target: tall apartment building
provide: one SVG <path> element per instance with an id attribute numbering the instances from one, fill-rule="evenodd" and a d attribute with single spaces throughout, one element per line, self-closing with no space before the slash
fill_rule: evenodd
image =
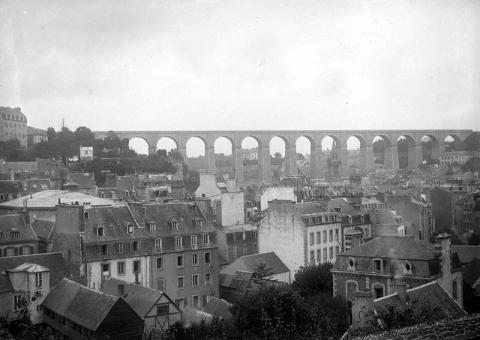
<path id="1" fill-rule="evenodd" d="M 291 271 L 292 276 L 302 266 L 319 263 L 335 262 L 337 256 L 342 250 L 342 234 L 341 217 L 336 213 L 328 211 L 328 207 L 323 203 L 313 202 L 297 203 L 289 201 L 274 200 L 270 202 L 264 218 L 259 222 L 258 231 L 258 251 L 261 253 L 274 251 Z"/>
<path id="2" fill-rule="evenodd" d="M 218 296 L 218 249 L 216 243 L 216 234 L 213 225 L 209 224 L 196 204 L 188 203 L 145 204 L 136 203 L 131 205 L 98 207 L 75 205 L 57 205 L 56 224 L 56 233 L 53 243 L 53 249 L 63 252 L 73 274 L 77 274 L 84 278 L 88 287 L 99 290 L 104 282 L 110 278 L 114 278 L 146 287 L 161 290 L 174 299 L 180 307 L 189 306 L 200 307 L 207 303 L 209 296 Z"/>
<path id="3" fill-rule="evenodd" d="M 18 139 L 23 147 L 27 148 L 27 117 L 22 113 L 20 108 L 0 107 L 0 140 L 5 141 L 11 139 Z"/>

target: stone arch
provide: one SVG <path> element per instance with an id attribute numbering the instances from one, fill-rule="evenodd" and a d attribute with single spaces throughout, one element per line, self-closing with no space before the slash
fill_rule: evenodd
<path id="1" fill-rule="evenodd" d="M 328 134 L 323 136 L 320 142 L 322 151 L 323 161 L 323 165 L 325 172 L 325 176 L 327 180 L 339 180 L 344 174 L 343 170 L 348 168 L 347 166 L 343 166 L 347 161 L 346 154 L 346 150 L 342 149 L 342 144 L 340 138 L 333 134 Z"/>
<path id="2" fill-rule="evenodd" d="M 188 159 L 188 164 L 191 169 L 204 171 L 209 169 L 208 159 L 207 154 L 207 144 L 204 138 L 195 135 L 187 138 L 185 145 L 186 158 Z"/>
<path id="3" fill-rule="evenodd" d="M 426 134 L 421 137 L 419 142 L 421 145 L 421 161 L 428 165 L 433 163 L 438 164 L 439 160 L 439 156 L 440 146 L 438 138 L 431 134 Z"/>
<path id="4" fill-rule="evenodd" d="M 282 177 L 288 174 L 290 174 L 292 169 L 289 168 L 295 168 L 295 157 L 291 158 L 292 156 L 288 154 L 289 148 L 288 140 L 284 137 L 279 135 L 274 135 L 269 138 L 268 142 L 268 146 L 270 162 L 272 183 L 279 184 Z"/>
<path id="5" fill-rule="evenodd" d="M 398 158 L 398 167 L 401 169 L 408 169 L 406 168 L 412 169 L 416 168 L 421 162 L 419 160 L 421 156 L 421 151 L 420 147 L 417 151 L 415 139 L 411 136 L 407 134 L 402 134 L 396 139 Z"/>
<path id="6" fill-rule="evenodd" d="M 463 149 L 463 141 L 458 135 L 454 134 L 449 134 L 445 136 L 441 142 L 443 144 L 445 152 L 460 151 L 464 150 Z"/>
<path id="7" fill-rule="evenodd" d="M 133 150 L 138 154 L 147 155 L 150 153 L 150 149 L 151 147 L 149 142 L 145 137 L 139 136 L 133 136 L 128 138 L 129 140 L 129 148 Z"/>
<path id="8" fill-rule="evenodd" d="M 297 167 L 299 174 L 307 176 L 308 174 L 311 178 L 315 178 L 316 174 L 316 164 L 315 143 L 314 139 L 310 136 L 306 135 L 301 135 L 296 138 L 294 142 L 295 146 L 295 155 L 297 162 Z M 301 155 L 299 158 L 296 156 Z"/>
<path id="9" fill-rule="evenodd" d="M 372 147 L 372 156 L 373 160 L 372 164 L 374 168 L 376 165 L 381 165 L 386 168 L 392 168 L 392 142 L 388 136 L 379 134 L 380 135 L 375 135 L 372 139 L 371 143 Z"/>
<path id="10" fill-rule="evenodd" d="M 235 147 L 233 141 L 230 137 L 221 135 L 215 138 L 213 145 L 214 152 L 213 153 L 215 165 L 216 174 L 231 178 L 234 176 L 234 159 Z"/>
<path id="11" fill-rule="evenodd" d="M 175 138 L 168 136 L 162 136 L 157 140 L 156 145 L 156 151 L 163 150 L 165 150 L 167 154 L 172 150 L 178 150 L 178 143 L 175 139 Z"/>
<path id="12" fill-rule="evenodd" d="M 351 134 L 345 141 L 345 147 L 347 154 L 347 169 L 350 175 L 365 175 L 368 167 L 367 152 L 367 143 L 364 137 L 358 134 Z"/>

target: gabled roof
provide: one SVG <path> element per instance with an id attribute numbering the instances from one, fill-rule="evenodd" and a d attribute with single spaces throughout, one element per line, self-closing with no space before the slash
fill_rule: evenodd
<path id="1" fill-rule="evenodd" d="M 464 264 L 470 263 L 474 258 L 476 258 L 480 259 L 480 245 L 452 245 L 451 247 L 453 252 L 456 252 L 458 256 L 461 263 Z"/>
<path id="2" fill-rule="evenodd" d="M 69 182 L 73 182 L 77 184 L 79 189 L 89 189 L 96 186 L 95 178 L 94 173 L 69 173 L 67 181 Z"/>
<path id="3" fill-rule="evenodd" d="M 340 198 L 336 198 L 336 199 L 329 200 L 327 204 L 330 211 L 337 211 L 334 209 L 339 209 L 339 213 L 343 215 L 351 215 L 362 214 L 362 212 L 356 209 L 344 199 Z"/>
<path id="4" fill-rule="evenodd" d="M 41 305 L 89 330 L 96 331 L 115 304 L 119 299 L 118 297 L 99 292 L 67 279 L 63 279 L 52 289 Z"/>
<path id="5" fill-rule="evenodd" d="M 102 287 L 101 291 L 107 294 L 114 295 L 118 295 L 118 286 L 123 284 L 124 290 L 124 294 L 121 296 L 128 305 L 143 319 L 152 308 L 157 301 L 164 295 L 165 295 L 163 291 L 143 287 L 143 286 L 128 283 L 124 281 L 112 278 L 106 281 Z"/>
<path id="6" fill-rule="evenodd" d="M 242 272 L 238 271 L 233 274 L 227 274 L 219 273 L 219 286 L 233 289 L 241 293 L 245 293 L 249 286 L 251 280 L 253 276 L 253 272 Z"/>
<path id="7" fill-rule="evenodd" d="M 406 290 L 405 297 L 401 298 L 398 293 L 396 293 L 380 298 L 374 300 L 374 307 L 377 313 L 386 312 L 388 313 L 390 308 L 394 308 L 399 312 L 405 310 L 409 307 L 412 308 L 412 312 L 415 314 L 425 312 L 429 312 L 433 320 L 445 318 L 455 318 L 467 315 L 465 311 L 435 280 L 424 285 Z"/>
<path id="8" fill-rule="evenodd" d="M 63 257 L 62 253 L 58 252 L 53 253 L 49 253 L 4 257 L 0 257 L 0 292 L 11 291 L 12 287 L 8 275 L 3 275 L 2 273 L 15 268 L 25 263 L 37 264 L 50 270 L 50 288 L 55 285 L 61 280 L 68 275 L 68 269 Z"/>
<path id="9" fill-rule="evenodd" d="M 323 202 L 303 202 L 301 203 L 297 203 L 296 202 L 295 207 L 298 212 L 298 214 L 302 215 L 318 213 L 322 213 L 328 212 L 328 207 L 327 203 Z"/>
<path id="10" fill-rule="evenodd" d="M 27 224 L 25 219 L 22 214 L 15 214 L 13 215 L 0 215 L 0 232 L 3 233 L 3 236 L 0 240 L 0 244 L 8 242 L 13 242 L 17 243 L 19 242 L 36 241 L 37 237 L 31 226 Z M 12 236 L 12 232 L 18 232 L 19 236 L 14 238 Z"/>
<path id="11" fill-rule="evenodd" d="M 431 260 L 436 258 L 436 253 L 433 245 L 425 241 L 417 240 L 410 236 L 380 236 L 361 245 L 339 254 L 341 256 L 351 256 L 387 258 L 418 260 Z"/>
<path id="12" fill-rule="evenodd" d="M 233 262 L 221 270 L 221 274 L 226 274 L 233 275 L 237 272 L 247 272 L 254 273 L 257 269 L 259 265 L 265 265 L 267 270 L 271 271 L 271 275 L 286 273 L 290 271 L 287 267 L 274 252 L 268 252 L 266 253 L 247 255 L 238 258 Z"/>
<path id="13" fill-rule="evenodd" d="M 27 263 L 23 263 L 25 264 L 20 265 L 13 269 L 7 271 L 12 272 L 27 272 L 32 273 L 45 272 L 49 271 L 49 269 L 37 264 Z"/>

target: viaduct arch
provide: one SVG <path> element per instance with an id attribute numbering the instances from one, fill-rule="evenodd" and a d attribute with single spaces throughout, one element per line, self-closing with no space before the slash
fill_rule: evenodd
<path id="1" fill-rule="evenodd" d="M 271 183 L 271 175 L 269 142 L 274 137 L 281 137 L 285 142 L 285 160 L 287 174 L 292 175 L 296 174 L 295 162 L 296 158 L 296 142 L 299 137 L 306 137 L 311 142 L 310 178 L 323 178 L 331 156 L 338 167 L 339 175 L 343 177 L 349 177 L 347 141 L 352 135 L 360 141 L 359 163 L 363 171 L 373 168 L 374 164 L 373 144 L 374 138 L 379 136 L 386 141 L 385 145 L 384 164 L 385 169 L 399 169 L 397 140 L 401 137 L 408 139 L 408 168 L 415 168 L 423 161 L 422 139 L 426 136 L 433 141 L 434 155 L 438 157 L 444 154 L 446 145 L 445 139 L 450 135 L 463 142 L 473 131 L 467 129 L 463 130 L 290 130 L 207 131 L 114 131 L 120 139 L 131 139 L 137 137 L 144 139 L 149 144 L 149 154 L 155 153 L 158 141 L 162 138 L 167 137 L 175 141 L 178 150 L 187 162 L 186 145 L 187 141 L 193 137 L 200 138 L 205 144 L 205 154 L 208 172 L 216 173 L 214 145 L 217 138 L 222 137 L 227 138 L 232 144 L 232 168 L 241 184 L 243 180 L 243 157 L 241 143 L 247 137 L 253 137 L 258 143 L 258 158 L 259 180 L 264 183 Z M 337 141 L 330 155 L 322 150 L 322 139 L 328 136 Z M 95 138 L 105 138 L 109 131 L 94 131 Z"/>

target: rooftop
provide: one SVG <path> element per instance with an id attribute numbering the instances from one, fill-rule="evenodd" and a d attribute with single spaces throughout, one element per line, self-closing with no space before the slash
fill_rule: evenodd
<path id="1" fill-rule="evenodd" d="M 258 254 L 246 255 L 239 258 L 221 270 L 221 274 L 234 275 L 238 272 L 248 272 L 253 273 L 258 270 L 259 266 L 264 265 L 267 270 L 271 271 L 270 276 L 289 272 L 288 268 L 280 259 L 274 252 L 267 252 Z"/>

